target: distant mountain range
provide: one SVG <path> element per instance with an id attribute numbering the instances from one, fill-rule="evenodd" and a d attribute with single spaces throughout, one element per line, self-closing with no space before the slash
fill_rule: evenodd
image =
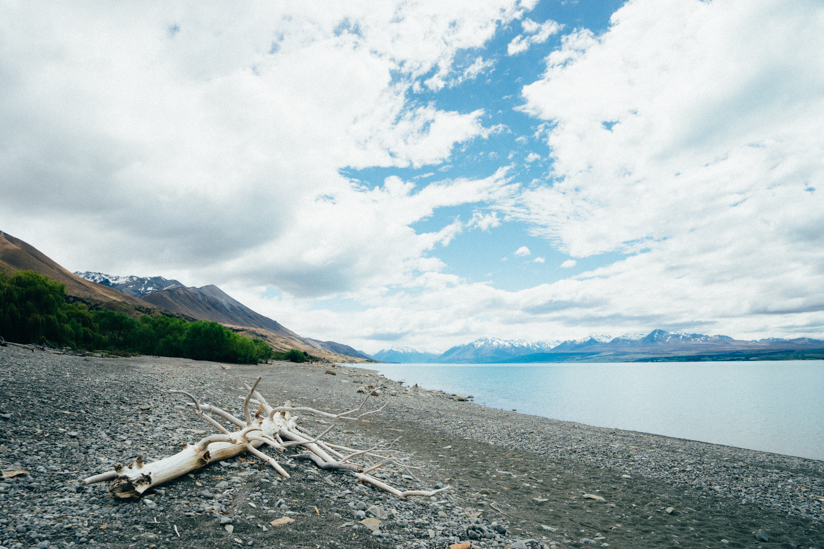
<path id="1" fill-rule="evenodd" d="M 426 363 L 438 357 L 437 353 L 420 352 L 410 347 L 393 347 L 391 348 L 382 350 L 372 355 L 374 359 L 382 362 L 395 363 Z"/>
<path id="2" fill-rule="evenodd" d="M 358 362 L 372 358 L 344 344 L 302 337 L 273 320 L 259 314 L 233 299 L 214 285 L 201 288 L 189 288 L 174 280 L 168 280 L 162 277 L 112 276 L 94 272 L 72 273 L 26 242 L 0 231 L 0 270 L 12 273 L 21 270 L 32 270 L 65 285 L 67 300 L 86 304 L 92 310 L 109 310 L 137 317 L 144 314 L 155 315 L 163 313 L 195 320 L 208 320 L 218 322 L 239 333 L 264 339 L 278 352 L 295 348 L 332 361 L 345 362 Z"/>
<path id="3" fill-rule="evenodd" d="M 495 338 L 483 338 L 465 345 L 452 347 L 432 362 L 464 363 L 469 362 L 500 362 L 519 357 L 550 351 L 559 342 L 530 342 L 522 340 L 506 340 Z"/>
<path id="4" fill-rule="evenodd" d="M 433 353 L 422 353 L 406 347 L 403 354 L 381 351 L 373 355 L 376 359 L 387 362 L 476 363 L 597 362 L 662 361 L 785 359 L 824 359 L 824 341 L 807 338 L 786 339 L 772 338 L 756 341 L 736 340 L 724 335 L 713 336 L 700 334 L 674 333 L 658 329 L 646 334 L 628 334 L 613 338 L 609 336 L 598 335 L 577 340 L 533 342 L 505 340 L 494 338 L 483 338 L 468 344 L 454 347 L 441 354 L 427 360 L 397 360 L 398 357 L 427 356 Z"/>

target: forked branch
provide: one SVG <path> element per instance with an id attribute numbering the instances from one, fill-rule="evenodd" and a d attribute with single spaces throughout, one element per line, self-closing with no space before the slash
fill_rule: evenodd
<path id="1" fill-rule="evenodd" d="M 350 471 L 361 481 L 403 498 L 411 496 L 432 496 L 450 487 L 430 491 L 418 490 L 402 491 L 368 474 L 381 466 L 399 466 L 408 470 L 409 466 L 400 462 L 387 453 L 388 447 L 398 440 L 379 444 L 365 450 L 358 450 L 325 442 L 321 439 L 333 429 L 334 425 L 316 437 L 298 426 L 295 412 L 303 412 L 336 420 L 356 420 L 384 409 L 385 405 L 372 410 L 363 411 L 370 395 L 357 408 L 336 414 L 305 407 L 293 407 L 288 400 L 283 406 L 272 407 L 256 389 L 262 378 L 258 378 L 252 386 L 244 384 L 247 393 L 243 400 L 243 420 L 220 408 L 200 402 L 189 392 L 178 390 L 168 392 L 187 396 L 196 415 L 218 430 L 219 434 L 208 435 L 193 445 L 187 444 L 179 453 L 152 463 L 145 463 L 141 455 L 129 466 L 116 465 L 113 470 L 86 478 L 83 484 L 111 481 L 109 489 L 118 498 L 139 497 L 148 490 L 213 462 L 224 460 L 247 452 L 269 464 L 286 479 L 289 475 L 276 459 L 260 449 L 264 444 L 282 453 L 295 446 L 301 446 L 304 452 L 285 456 L 288 458 L 310 460 L 322 470 Z M 354 457 L 379 460 L 374 464 L 349 462 Z M 232 424 L 237 430 L 231 431 L 218 422 L 212 415 Z M 249 404 L 259 407 L 253 417 Z"/>

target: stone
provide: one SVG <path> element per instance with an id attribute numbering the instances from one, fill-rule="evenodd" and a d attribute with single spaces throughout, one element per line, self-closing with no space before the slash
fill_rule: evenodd
<path id="1" fill-rule="evenodd" d="M 338 374 L 337 373 L 335 370 L 331 369 L 326 369 L 325 374 L 334 375 Z"/>
<path id="2" fill-rule="evenodd" d="M 539 505 L 543 504 L 549 501 L 548 499 L 543 498 L 539 498 L 535 497 L 537 498 L 532 498 L 532 501 Z"/>
<path id="3" fill-rule="evenodd" d="M 605 502 L 604 498 L 598 495 L 592 494 L 584 494 L 582 498 L 592 500 L 598 502 Z"/>
<path id="4" fill-rule="evenodd" d="M 231 524 L 226 524 L 225 526 L 224 524 L 224 529 L 230 534 L 232 534 L 234 530 L 234 526 Z"/>
<path id="5" fill-rule="evenodd" d="M 757 541 L 762 542 L 769 542 L 769 538 L 767 534 L 763 529 L 760 529 L 755 532 L 755 537 Z"/>
<path id="6" fill-rule="evenodd" d="M 471 546 L 469 542 L 463 542 L 459 543 L 454 543 L 450 545 L 449 544 L 449 549 L 470 549 Z"/>
<path id="7" fill-rule="evenodd" d="M 275 526 L 279 526 L 295 522 L 295 519 L 293 519 L 289 517 L 281 517 L 270 522 L 270 525 Z"/>
<path id="8" fill-rule="evenodd" d="M 370 517 L 360 521 L 360 523 L 369 529 L 373 532 L 379 531 L 380 529 L 381 521 L 375 518 Z"/>
<path id="9" fill-rule="evenodd" d="M 596 545 L 596 541 L 592 539 L 586 538 L 582 538 L 579 542 L 580 544 L 585 545 Z"/>
<path id="10" fill-rule="evenodd" d="M 542 524 L 541 527 L 543 529 L 550 532 L 554 532 L 557 531 L 557 528 L 545 525 Z"/>
<path id="11" fill-rule="evenodd" d="M 225 516 L 221 516 L 219 520 L 219 523 L 222 525 L 229 524 L 233 522 L 233 519 L 229 517 Z"/>
<path id="12" fill-rule="evenodd" d="M 371 515 L 381 520 L 386 520 L 389 518 L 387 512 L 382 508 L 378 506 L 374 505 L 366 509 L 366 513 Z"/>
<path id="13" fill-rule="evenodd" d="M 152 500 L 147 498 L 143 500 L 143 504 L 150 509 L 155 509 L 157 508 L 157 504 L 153 501 Z"/>
<path id="14" fill-rule="evenodd" d="M 677 514 L 677 512 L 673 507 L 669 507 L 665 509 L 665 511 L 666 513 L 672 515 Z"/>
<path id="15" fill-rule="evenodd" d="M 510 545 L 510 549 L 529 549 L 525 542 L 520 540 L 514 542 Z"/>

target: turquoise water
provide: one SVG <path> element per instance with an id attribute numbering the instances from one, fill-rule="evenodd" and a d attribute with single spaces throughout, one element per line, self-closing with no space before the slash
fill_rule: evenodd
<path id="1" fill-rule="evenodd" d="M 401 364 L 359 365 L 380 372 L 388 378 L 429 389 L 474 396 L 474 402 L 485 406 L 597 426 L 644 432 L 820 460 L 824 460 L 824 361 L 760 361 L 754 362 L 539 364 L 487 365 Z"/>

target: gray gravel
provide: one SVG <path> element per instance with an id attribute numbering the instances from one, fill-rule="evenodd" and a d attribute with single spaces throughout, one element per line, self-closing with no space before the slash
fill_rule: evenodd
<path id="1" fill-rule="evenodd" d="M 535 455 L 548 484 L 565 473 L 584 479 L 601 470 L 606 478 L 645 480 L 653 490 L 697 494 L 691 500 L 721 510 L 766 508 L 764 518 L 798 517 L 791 528 L 812 548 L 824 518 L 824 463 L 638 433 L 592 427 L 480 407 L 455 396 L 406 387 L 364 370 L 336 367 L 330 376 L 325 365 L 233 366 L 149 357 L 118 359 L 61 355 L 11 346 L 0 349 L 0 467 L 4 472 L 26 470 L 26 474 L 0 479 L 0 549 L 89 546 L 110 547 L 200 547 L 207 546 L 440 548 L 467 540 L 475 547 L 618 546 L 607 537 L 611 534 L 580 529 L 597 518 L 589 507 L 562 524 L 552 508 L 538 511 L 517 508 L 517 500 L 501 490 L 493 501 L 483 488 L 487 480 L 510 481 L 519 474 L 490 468 L 472 482 L 451 479 L 449 448 L 467 440 L 461 452 L 480 454 L 478 443 L 491 443 L 490 453 L 525 462 Z M 382 473 L 386 480 L 402 488 L 431 488 L 457 481 L 457 485 L 433 498 L 400 499 L 358 483 L 350 474 L 320 472 L 309 463 L 280 457 L 293 477 L 284 481 L 270 468 L 253 459 L 224 461 L 172 482 L 137 502 L 111 499 L 104 485 L 82 486 L 79 481 L 143 454 L 148 462 L 169 455 L 174 448 L 213 432 L 185 407 L 185 401 L 167 394 L 168 389 L 186 389 L 208 402 L 240 413 L 240 383 L 264 376 L 259 389 L 272 402 L 289 399 L 295 404 L 339 411 L 357 406 L 364 397 L 357 389 L 381 392 L 376 401 L 387 408 L 368 422 L 344 423 L 325 439 L 362 449 L 400 433 L 412 443 L 397 442 L 395 456 L 416 467 L 417 481 L 403 471 Z M 543 479 L 525 470 L 518 482 L 537 491 L 519 495 L 533 506 L 562 505 L 551 499 Z M 684 535 L 690 510 L 659 505 L 655 512 L 666 518 L 682 512 Z M 299 423 L 317 433 L 327 428 L 325 420 L 304 415 Z M 639 529 L 618 539 L 637 539 L 636 547 L 658 547 L 659 541 L 642 542 Z M 567 498 L 570 510 L 581 507 L 583 491 Z M 273 527 L 271 520 L 293 517 L 293 524 Z M 422 447 L 427 432 L 433 433 L 430 453 Z M 756 543 L 759 524 L 744 535 Z M 763 535 L 777 535 L 765 525 Z M 552 526 L 535 521 L 556 519 Z"/>

